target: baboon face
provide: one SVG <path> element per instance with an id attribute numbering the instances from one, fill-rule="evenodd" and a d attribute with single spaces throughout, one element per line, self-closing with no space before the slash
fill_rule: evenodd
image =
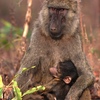
<path id="1" fill-rule="evenodd" d="M 52 38 L 59 38 L 63 35 L 62 32 L 63 29 L 65 25 L 64 25 L 66 21 L 66 19 L 67 9 L 61 8 L 49 7 L 49 28 L 48 26 L 50 35 Z"/>
<path id="2" fill-rule="evenodd" d="M 45 4 L 45 6 L 43 6 L 43 8 L 40 14 L 41 26 L 45 34 L 50 36 L 54 39 L 59 39 L 63 37 L 65 35 L 72 35 L 76 29 L 77 27 L 77 25 L 79 22 L 77 15 L 78 15 L 77 10 L 77 4 L 76 0 L 47 0 Z"/>

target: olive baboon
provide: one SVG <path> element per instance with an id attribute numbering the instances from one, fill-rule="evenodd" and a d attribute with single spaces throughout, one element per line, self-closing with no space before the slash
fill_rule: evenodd
<path id="1" fill-rule="evenodd" d="M 94 77 L 90 67 L 88 64 L 84 54 L 82 50 L 80 31 L 79 18 L 78 11 L 77 0 L 45 0 L 42 10 L 41 9 L 39 17 L 34 26 L 34 29 L 31 38 L 30 44 L 28 50 L 27 50 L 21 63 L 21 66 L 18 72 L 20 74 L 23 68 L 27 68 L 31 69 L 26 72 L 23 72 L 20 76 L 16 78 L 16 80 L 18 83 L 19 87 L 20 87 L 22 92 L 24 92 L 28 89 L 34 86 L 40 85 L 44 85 L 49 83 L 54 77 L 50 74 L 49 68 L 53 66 L 55 67 L 57 66 L 59 62 L 64 62 L 64 61 L 69 59 L 73 62 L 77 69 L 79 77 L 78 78 L 74 84 L 71 87 L 66 97 L 65 96 L 65 100 L 78 100 L 83 91 L 93 83 L 94 79 Z M 31 67 L 33 66 L 37 66 L 33 69 Z"/>

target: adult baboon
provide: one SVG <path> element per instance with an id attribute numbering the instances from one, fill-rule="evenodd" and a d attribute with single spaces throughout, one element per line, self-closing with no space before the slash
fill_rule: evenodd
<path id="1" fill-rule="evenodd" d="M 21 91 L 24 92 L 28 89 L 34 86 L 40 85 L 44 85 L 49 83 L 54 77 L 50 74 L 49 68 L 53 66 L 56 67 L 60 61 L 61 62 L 62 62 L 69 59 L 73 62 L 75 66 L 77 66 L 78 75 L 79 75 L 78 79 L 76 81 L 72 86 L 69 91 L 65 99 L 66 100 L 77 100 L 80 98 L 79 97 L 83 91 L 85 89 L 93 83 L 94 77 L 91 70 L 90 66 L 89 66 L 82 50 L 81 40 L 80 33 L 79 18 L 78 11 L 77 0 L 45 0 L 42 10 L 41 9 L 39 17 L 34 26 L 34 29 L 31 38 L 30 44 L 28 50 L 27 50 L 21 63 L 21 66 L 18 73 L 19 73 L 19 75 L 22 70 L 22 68 L 26 68 L 31 69 L 26 72 L 24 72 L 16 79 L 20 88 L 21 88 Z M 33 66 L 37 66 L 33 69 L 31 67 Z"/>

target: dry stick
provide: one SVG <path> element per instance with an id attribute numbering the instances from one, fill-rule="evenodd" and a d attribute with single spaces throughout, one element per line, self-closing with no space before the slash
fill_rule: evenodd
<path id="1" fill-rule="evenodd" d="M 86 54 L 89 53 L 90 42 L 88 38 L 87 32 L 86 31 L 86 27 L 84 23 L 83 27 L 84 31 L 84 51 Z"/>
<path id="2" fill-rule="evenodd" d="M 86 43 L 90 43 L 89 42 L 88 36 L 86 30 L 86 25 L 84 23 L 84 34 L 86 42 Z"/>
<path id="3" fill-rule="evenodd" d="M 27 0 L 28 1 L 27 3 L 28 3 L 27 12 L 26 11 L 25 24 L 24 24 L 24 31 L 23 31 L 23 36 L 22 36 L 22 51 L 23 51 L 23 53 L 25 53 L 26 49 L 25 47 L 27 47 L 25 45 L 26 44 L 26 37 L 27 37 L 28 31 L 29 30 L 30 21 L 31 21 L 31 7 L 32 7 L 32 0 Z M 25 47 L 24 46 L 25 46 Z"/>
<path id="4" fill-rule="evenodd" d="M 28 6 L 26 15 L 24 28 L 23 37 L 25 37 L 25 39 L 28 33 L 29 26 L 31 18 L 31 10 L 32 4 L 32 0 L 28 0 Z"/>
<path id="5" fill-rule="evenodd" d="M 90 35 L 92 39 L 92 43 L 88 44 L 91 45 L 87 47 L 89 47 L 89 51 L 92 51 L 90 50 L 94 48 L 94 41 L 95 43 L 93 36 L 92 32 L 93 34 L 92 29 L 90 24 Z M 93 54 L 94 53 L 90 52 L 90 57 L 91 55 L 90 60 L 92 62 L 91 65 L 92 66 L 94 67 L 95 63 L 94 59 Z"/>
<path id="6" fill-rule="evenodd" d="M 21 40 L 20 42 L 19 40 L 20 43 L 17 55 L 17 59 L 16 57 L 17 61 L 17 63 L 16 61 L 14 68 L 15 66 L 16 71 L 18 71 L 20 64 L 20 62 L 26 50 L 26 46 L 27 48 L 26 43 L 26 39 L 28 32 L 31 19 L 31 10 L 32 4 L 32 0 L 27 0 L 28 6 L 27 5 L 27 10 L 25 18 L 25 21 L 23 34 Z M 22 1 L 23 0 L 21 0 L 21 1 Z"/>

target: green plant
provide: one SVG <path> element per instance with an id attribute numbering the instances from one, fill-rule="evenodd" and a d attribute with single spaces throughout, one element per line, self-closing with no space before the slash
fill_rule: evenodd
<path id="1" fill-rule="evenodd" d="M 5 86 L 2 81 L 2 77 L 0 75 L 0 98 L 3 99 L 3 90 L 6 88 L 7 91 L 7 88 L 11 88 L 11 86 L 15 96 L 12 100 L 22 100 L 22 97 L 26 95 L 34 93 L 38 91 L 42 91 L 46 89 L 45 88 L 44 86 L 37 86 L 32 88 L 28 90 L 24 93 L 22 94 L 21 90 L 20 89 L 17 84 L 17 83 L 14 79 L 18 76 L 23 72 L 26 71 L 28 71 L 30 68 L 29 69 L 25 68 L 24 67 L 21 73 L 17 75 L 16 74 L 14 78 L 9 85 Z M 30 67 L 33 68 L 35 68 L 35 66 Z"/>
<path id="2" fill-rule="evenodd" d="M 14 40 L 15 40 L 22 37 L 23 30 L 24 29 L 20 28 L 14 26 L 10 23 L 4 20 L 1 20 L 1 21 L 3 25 L 2 29 L 1 27 L 0 30 L 0 48 L 3 47 L 5 47 L 5 49 L 8 49 L 14 46 L 13 45 Z M 28 34 L 28 37 L 30 37 L 30 34 Z"/>

